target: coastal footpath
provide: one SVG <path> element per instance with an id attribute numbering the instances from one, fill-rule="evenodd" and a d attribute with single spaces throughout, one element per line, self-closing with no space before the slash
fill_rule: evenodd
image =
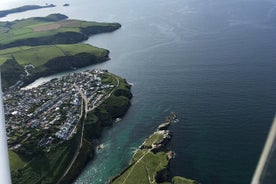
<path id="1" fill-rule="evenodd" d="M 4 96 L 5 112 L 7 119 L 6 126 L 7 130 L 12 179 L 13 183 L 71 183 L 78 175 L 85 166 L 87 162 L 93 158 L 97 140 L 101 135 L 102 130 L 106 126 L 111 126 L 115 119 L 123 116 L 130 106 L 130 100 L 132 96 L 129 85 L 126 80 L 105 70 L 93 70 L 79 73 L 74 73 L 59 79 L 54 79 L 36 88 L 26 90 L 14 91 L 6 91 Z"/>
<path id="2" fill-rule="evenodd" d="M 178 121 L 176 113 L 172 112 L 153 134 L 149 136 L 134 154 L 131 161 L 130 165 L 117 176 L 113 178 L 108 182 L 111 184 L 141 184 L 139 183 L 148 184 L 155 184 L 159 183 L 166 184 L 200 184 L 196 181 L 188 179 L 178 176 L 173 177 L 171 182 L 169 179 L 169 165 L 170 161 L 174 158 L 175 154 L 173 151 L 168 149 L 167 146 L 168 142 L 172 139 L 172 135 L 169 129 L 170 125 L 174 122 Z"/>

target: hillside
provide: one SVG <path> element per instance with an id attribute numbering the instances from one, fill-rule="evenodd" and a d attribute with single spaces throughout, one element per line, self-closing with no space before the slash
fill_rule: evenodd
<path id="1" fill-rule="evenodd" d="M 80 173 L 88 161 L 94 157 L 95 141 L 95 137 L 101 136 L 102 130 L 105 126 L 111 126 L 115 119 L 124 115 L 130 106 L 130 100 L 132 96 L 130 89 L 131 86 L 122 78 L 106 71 L 96 70 L 74 73 L 74 74 L 50 81 L 36 88 L 26 90 L 12 91 L 8 91 L 4 97 L 7 121 L 9 125 L 7 126 L 9 151 L 13 183 L 21 184 L 28 183 L 72 183 L 73 179 Z M 113 98 L 125 98 L 124 102 L 118 102 Z M 15 115 L 14 111 L 21 112 Z M 27 123 L 14 123 L 16 122 L 29 122 Z M 118 93 L 118 91 L 124 91 L 124 93 Z M 113 108 L 112 112 L 109 107 Z"/>
<path id="2" fill-rule="evenodd" d="M 0 22 L 0 47 L 1 49 L 13 47 L 24 46 L 35 46 L 39 45 L 60 44 L 68 44 L 77 43 L 86 40 L 89 36 L 94 34 L 114 31 L 122 26 L 118 23 L 103 23 L 87 21 L 75 20 L 65 20 L 69 17 L 61 14 L 52 14 L 45 17 L 37 17 L 19 20 L 17 20 L 10 22 Z"/>
<path id="3" fill-rule="evenodd" d="M 169 166 L 170 160 L 174 158 L 175 154 L 172 150 L 167 149 L 167 145 L 170 140 L 172 136 L 171 132 L 168 129 L 172 123 L 177 121 L 177 117 L 175 113 L 171 113 L 166 119 L 166 121 L 159 126 L 156 132 L 149 136 L 134 154 L 131 161 L 130 165 L 126 168 L 117 176 L 111 179 L 108 183 L 117 184 L 141 184 L 139 183 L 148 184 L 155 184 L 159 183 L 166 184 L 199 184 L 197 181 L 188 179 L 178 176 L 173 177 L 171 182 L 170 179 Z"/>
<path id="4" fill-rule="evenodd" d="M 111 32 L 121 27 L 120 23 L 102 23 L 89 21 L 73 20 L 67 20 L 67 15 L 57 14 L 52 14 L 45 17 L 38 17 L 30 18 L 8 22 L 0 22 L 0 62 L 3 84 L 3 88 L 6 89 L 12 87 L 16 89 L 28 84 L 40 77 L 49 75 L 64 71 L 78 68 L 98 63 L 109 59 L 108 55 L 110 51 L 84 44 L 76 44 L 82 41 L 86 40 L 89 36 L 105 32 Z"/>
<path id="5" fill-rule="evenodd" d="M 68 45 L 50 45 L 30 47 L 28 46 L 18 47 L 6 49 L 0 51 L 0 63 L 2 75 L 3 85 L 4 89 L 13 85 L 17 82 L 20 81 L 27 84 L 42 76 L 46 76 L 52 74 L 63 71 L 70 70 L 98 63 L 104 61 L 108 60 L 109 51 L 101 48 L 94 47 L 90 45 L 84 44 L 72 44 Z"/>

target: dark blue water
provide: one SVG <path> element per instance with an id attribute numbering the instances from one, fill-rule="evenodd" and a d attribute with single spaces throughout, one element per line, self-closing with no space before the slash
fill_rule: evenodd
<path id="1" fill-rule="evenodd" d="M 67 14 L 72 18 L 106 21 L 118 21 L 123 25 L 121 29 L 111 34 L 104 34 L 92 37 L 87 43 L 110 49 L 112 60 L 97 66 L 122 76 L 134 84 L 132 90 L 134 96 L 130 110 L 121 122 L 114 125 L 111 129 L 106 131 L 104 136 L 101 140 L 105 147 L 88 166 L 77 180 L 75 184 L 90 183 L 105 183 L 110 176 L 118 174 L 128 163 L 131 157 L 131 153 L 156 127 L 171 110 L 179 113 L 180 121 L 172 126 L 174 137 L 170 146 L 176 153 L 176 158 L 172 161 L 171 168 L 172 175 L 180 175 L 198 180 L 205 184 L 245 184 L 250 182 L 276 109 L 276 0 L 270 0 L 154 0 L 150 1 L 142 0 L 110 0 L 94 1 L 82 0 L 77 2 L 72 0 L 69 9 L 59 8 L 58 10 Z M 32 11 L 34 16 L 43 11 Z M 43 10 L 45 14 L 54 10 Z"/>

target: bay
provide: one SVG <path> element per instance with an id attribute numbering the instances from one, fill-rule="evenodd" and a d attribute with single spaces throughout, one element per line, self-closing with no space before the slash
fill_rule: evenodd
<path id="1" fill-rule="evenodd" d="M 0 20 L 10 20 L 35 16 L 42 16 L 52 13 L 64 13 L 71 18 L 97 21 L 118 22 L 122 23 L 122 28 L 112 33 L 98 35 L 90 38 L 86 43 L 109 49 L 111 60 L 93 67 L 87 67 L 78 71 L 95 68 L 102 68 L 124 77 L 134 85 L 132 91 L 134 95 L 131 108 L 121 122 L 117 123 L 111 128 L 106 130 L 101 141 L 105 148 L 97 156 L 84 170 L 74 184 L 93 184 L 106 183 L 110 176 L 116 175 L 127 165 L 132 153 L 156 127 L 171 110 L 179 113 L 180 121 L 172 126 L 174 136 L 170 146 L 176 153 L 176 158 L 172 161 L 171 168 L 172 175 L 180 175 L 198 180 L 205 184 L 244 184 L 250 182 L 276 109 L 276 43 L 276 0 L 270 0 L 174 0 L 170 1 L 162 0 L 118 0 L 114 1 L 108 0 L 97 1 L 93 0 L 69 0 L 70 7 L 63 7 L 61 1 L 56 8 L 37 10 L 16 14 L 12 14 Z M 14 0 L 4 4 L 0 8 L 16 6 L 20 4 L 34 4 L 29 0 L 22 1 Z M 54 77 L 68 74 L 66 73 L 40 79 L 36 81 L 35 85 Z M 46 2 L 55 4 L 54 0 L 50 0 Z M 45 1 L 39 0 L 39 4 Z"/>

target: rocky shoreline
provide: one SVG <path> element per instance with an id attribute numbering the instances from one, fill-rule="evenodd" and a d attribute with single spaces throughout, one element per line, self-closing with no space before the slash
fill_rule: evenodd
<path id="1" fill-rule="evenodd" d="M 125 169 L 117 176 L 109 180 L 109 183 L 117 184 L 122 183 L 128 184 L 139 183 L 166 183 L 181 184 L 179 183 L 188 184 L 198 184 L 198 182 L 193 180 L 187 179 L 179 176 L 173 177 L 172 181 L 169 181 L 170 177 L 169 168 L 170 162 L 175 156 L 175 152 L 167 148 L 167 144 L 168 144 L 172 137 L 172 133 L 169 129 L 172 123 L 177 122 L 178 120 L 177 113 L 171 112 L 169 116 L 166 118 L 165 122 L 159 125 L 156 131 L 145 140 L 139 148 L 134 154 L 131 162 L 129 166 Z"/>
<path id="2" fill-rule="evenodd" d="M 131 87 L 124 78 L 119 80 L 121 84 L 118 89 L 114 91 L 110 98 L 105 101 L 104 103 L 94 110 L 88 112 L 86 119 L 82 120 L 84 121 L 85 134 L 84 132 L 83 142 L 84 144 L 80 150 L 79 154 L 75 162 L 72 166 L 68 173 L 62 177 L 58 183 L 63 184 L 73 183 L 75 179 L 79 176 L 88 163 L 93 160 L 99 145 L 98 139 L 102 136 L 102 130 L 106 127 L 110 126 L 114 123 L 117 118 L 122 118 L 127 112 L 131 105 L 130 99 L 132 98 Z M 119 106 L 115 104 L 114 98 L 119 98 L 120 102 L 125 100 L 125 102 Z M 114 107 L 115 111 L 111 111 L 110 107 Z M 125 91 L 123 93 L 117 91 Z M 95 115 L 97 120 L 95 120 Z"/>

